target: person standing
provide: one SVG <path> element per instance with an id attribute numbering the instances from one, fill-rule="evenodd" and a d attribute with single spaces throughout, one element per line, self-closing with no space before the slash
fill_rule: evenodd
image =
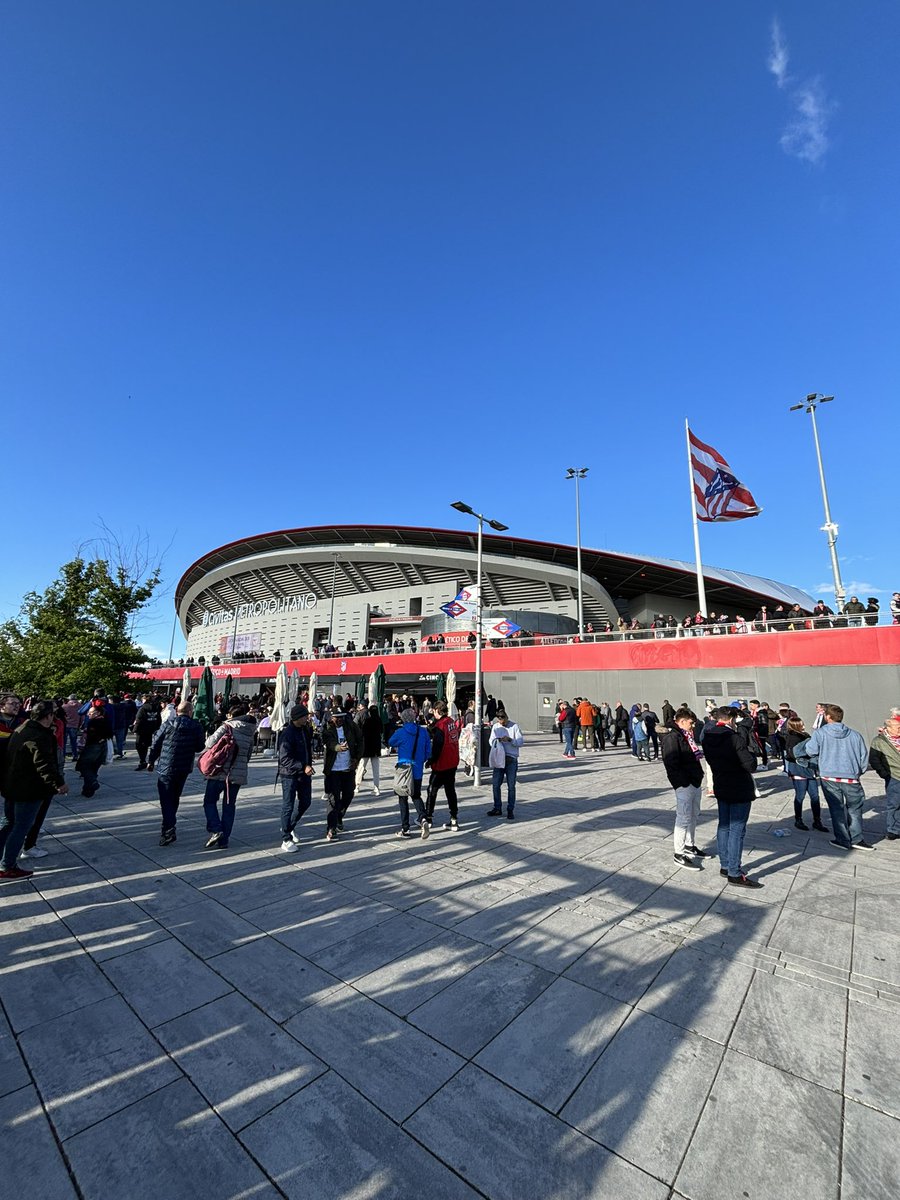
<path id="1" fill-rule="evenodd" d="M 572 702 L 565 701 L 561 716 L 564 740 L 564 758 L 575 759 L 575 750 L 574 745 L 579 726 L 579 722 L 576 709 Z"/>
<path id="2" fill-rule="evenodd" d="M 825 723 L 826 711 L 827 706 L 826 702 L 817 702 L 815 707 L 816 711 L 813 723 L 813 731 L 818 730 Z"/>
<path id="3" fill-rule="evenodd" d="M 422 839 L 426 839 L 430 833 L 430 824 L 425 806 L 422 800 L 421 789 L 425 762 L 431 757 L 431 740 L 427 731 L 417 723 L 415 713 L 410 707 L 400 713 L 401 724 L 390 737 L 389 744 L 397 752 L 397 768 L 410 767 L 408 792 L 395 788 L 401 812 L 401 827 L 396 836 L 405 837 L 410 836 L 409 800 L 414 801 Z"/>
<path id="4" fill-rule="evenodd" d="M 194 767 L 194 756 L 204 749 L 205 737 L 202 725 L 192 717 L 193 707 L 189 701 L 182 701 L 177 708 L 175 717 L 164 722 L 155 735 L 149 753 L 147 770 L 153 771 L 158 760 L 159 764 L 157 783 L 162 822 L 159 846 L 167 846 L 175 843 L 177 813 L 183 788 Z"/>
<path id="5" fill-rule="evenodd" d="M 869 763 L 872 768 L 885 783 L 886 819 L 887 840 L 897 840 L 900 836 L 900 708 L 894 708 L 872 741 L 869 753 Z"/>
<path id="6" fill-rule="evenodd" d="M 755 759 L 748 747 L 746 739 L 734 729 L 735 711 L 732 707 L 720 707 L 714 711 L 715 725 L 705 730 L 702 748 L 712 770 L 714 793 L 717 801 L 719 821 L 717 832 L 720 873 L 726 875 L 730 885 L 757 889 L 764 885 L 744 873 L 741 860 L 746 829 L 754 796 L 753 772 L 755 768 Z"/>
<path id="7" fill-rule="evenodd" d="M 282 791 L 281 830 L 281 850 L 286 853 L 295 853 L 301 841 L 296 833 L 296 827 L 311 805 L 313 768 L 308 708 L 299 704 L 293 706 L 290 712 L 290 722 L 278 733 L 277 746 L 278 770 Z"/>
<path id="8" fill-rule="evenodd" d="M 674 860 L 679 866 L 691 869 L 701 869 L 698 860 L 707 855 L 696 846 L 696 825 L 700 813 L 703 751 L 698 741 L 699 735 L 695 717 L 690 709 L 682 708 L 675 713 L 668 732 L 662 739 L 662 757 L 668 780 L 675 792 L 676 810 L 674 833 Z"/>
<path id="9" fill-rule="evenodd" d="M 750 700 L 750 716 L 752 727 L 752 735 L 758 749 L 763 768 L 768 765 L 769 711 L 761 705 L 759 700 Z"/>
<path id="10" fill-rule="evenodd" d="M 516 799 L 516 784 L 520 750 L 524 742 L 524 737 L 518 725 L 511 721 L 504 710 L 498 710 L 496 720 L 491 729 L 489 762 L 493 768 L 492 778 L 493 808 L 485 814 L 492 817 L 499 817 L 503 815 L 501 786 L 505 778 L 507 789 L 507 820 L 515 820 L 514 812 Z M 501 763 L 500 754 L 504 756 Z"/>
<path id="11" fill-rule="evenodd" d="M 367 765 L 371 770 L 374 796 L 380 796 L 380 761 L 382 746 L 383 728 L 377 705 L 372 705 L 365 711 L 365 715 L 360 725 L 362 736 L 362 753 L 356 769 L 355 788 L 358 792 L 365 777 Z"/>
<path id="12" fill-rule="evenodd" d="M 843 849 L 876 849 L 863 838 L 862 818 L 865 801 L 865 794 L 860 781 L 869 764 L 869 751 L 863 737 L 843 723 L 844 710 L 836 704 L 826 704 L 824 714 L 824 724 L 814 731 L 808 739 L 794 748 L 795 761 L 817 769 L 831 818 L 834 837 L 830 843 Z"/>
<path id="13" fill-rule="evenodd" d="M 109 720 L 101 703 L 95 703 L 89 708 L 85 725 L 85 742 L 77 761 L 76 768 L 82 777 L 83 783 L 81 795 L 88 798 L 94 795 L 99 787 L 98 775 L 101 768 L 107 761 L 109 742 L 112 736 L 112 731 Z"/>
<path id="14" fill-rule="evenodd" d="M 631 718 L 632 730 L 632 746 L 637 761 L 650 761 L 650 740 L 648 730 L 643 720 L 642 710 L 638 707 Z"/>
<path id="15" fill-rule="evenodd" d="M 653 749 L 653 760 L 659 759 L 659 738 L 657 732 L 657 727 L 659 723 L 659 718 L 655 711 L 650 709 L 649 704 L 645 703 L 642 710 L 641 718 Z"/>
<path id="16" fill-rule="evenodd" d="M 28 719 L 12 733 L 7 744 L 3 779 L 4 813 L 0 828 L 0 879 L 23 879 L 31 876 L 33 871 L 19 866 L 17 860 L 25 839 L 44 805 L 49 803 L 54 794 L 67 795 L 68 787 L 59 768 L 57 741 L 53 730 L 54 707 L 51 701 L 40 701 L 31 708 Z"/>
<path id="17" fill-rule="evenodd" d="M 628 713 L 625 708 L 621 700 L 618 700 L 614 712 L 614 724 L 612 740 L 612 745 L 616 748 L 620 736 L 624 736 L 626 745 L 630 744 L 630 725 Z"/>
<path id="18" fill-rule="evenodd" d="M 353 799 L 355 786 L 355 770 L 363 752 L 363 741 L 360 729 L 350 716 L 336 707 L 323 726 L 322 732 L 324 747 L 324 787 L 327 805 L 326 838 L 330 841 L 336 840 L 339 832 L 343 832 L 343 818 Z"/>
<path id="19" fill-rule="evenodd" d="M 802 818 L 803 798 L 808 795 L 813 817 L 813 829 L 822 832 L 828 831 L 821 821 L 821 808 L 817 781 L 815 772 L 809 765 L 795 760 L 794 749 L 807 740 L 810 735 L 799 717 L 787 717 L 782 735 L 784 746 L 784 768 L 792 783 L 795 797 L 794 802 L 795 827 L 804 831 L 809 830 Z"/>
<path id="20" fill-rule="evenodd" d="M 588 752 L 593 749 L 593 704 L 586 698 L 579 698 L 576 702 L 576 711 L 582 744 L 584 751 Z"/>
<path id="21" fill-rule="evenodd" d="M 157 697 L 151 695 L 144 702 L 138 710 L 136 714 L 134 723 L 136 748 L 139 758 L 139 763 L 135 770 L 142 771 L 147 769 L 147 755 L 154 737 L 162 723 L 161 704 Z"/>
<path id="22" fill-rule="evenodd" d="M 78 754 L 78 735 L 81 723 L 80 703 L 74 694 L 69 696 L 67 700 L 62 706 L 64 715 L 66 730 L 66 743 L 69 757 L 74 761 Z"/>
<path id="23" fill-rule="evenodd" d="M 451 819 L 444 825 L 444 829 L 458 830 L 458 801 L 456 789 L 456 774 L 460 760 L 459 741 L 459 723 L 449 715 L 446 701 L 437 701 L 434 707 L 435 719 L 430 729 L 431 750 L 428 762 L 431 768 L 426 797 L 426 817 L 430 827 L 433 823 L 433 815 L 439 789 L 444 788 Z"/>
<path id="24" fill-rule="evenodd" d="M 662 710 L 662 723 L 669 729 L 671 729 L 676 719 L 676 711 L 667 699 L 663 701 Z"/>
<path id="25" fill-rule="evenodd" d="M 863 623 L 863 615 L 866 610 L 856 595 L 853 595 L 848 603 L 844 607 L 844 614 L 848 619 L 848 625 L 852 627 L 862 627 Z"/>
<path id="26" fill-rule="evenodd" d="M 256 732 L 256 719 L 249 715 L 249 706 L 241 701 L 231 702 L 227 719 L 206 739 L 205 748 L 210 749 L 225 736 L 226 729 L 230 729 L 235 748 L 235 752 L 231 764 L 220 776 L 207 779 L 203 804 L 208 836 L 205 849 L 227 848 L 234 822 L 237 798 L 241 787 L 248 781 L 249 761 L 253 749 Z M 218 809 L 221 798 L 221 815 Z"/>

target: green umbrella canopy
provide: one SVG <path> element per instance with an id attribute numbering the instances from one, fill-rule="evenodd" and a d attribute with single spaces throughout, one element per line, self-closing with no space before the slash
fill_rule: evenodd
<path id="1" fill-rule="evenodd" d="M 214 681 L 211 669 L 207 666 L 203 671 L 199 684 L 196 700 L 194 706 L 194 716 L 207 730 L 215 724 L 215 712 Z"/>
<path id="2" fill-rule="evenodd" d="M 442 701 L 446 700 L 446 682 L 444 674 L 442 673 L 438 675 L 435 686 L 435 699 L 438 701 Z"/>
<path id="3" fill-rule="evenodd" d="M 356 698 L 359 703 L 366 703 L 368 698 L 368 689 L 369 681 L 368 676 L 362 676 L 357 680 L 356 687 Z"/>
<path id="4" fill-rule="evenodd" d="M 233 677 L 228 675 L 225 682 L 223 694 L 223 700 L 222 704 L 225 711 L 227 710 L 231 695 L 233 683 Z"/>

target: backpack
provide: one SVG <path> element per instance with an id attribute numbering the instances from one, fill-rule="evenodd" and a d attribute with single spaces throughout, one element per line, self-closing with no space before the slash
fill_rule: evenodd
<path id="1" fill-rule="evenodd" d="M 227 776 L 237 756 L 238 749 L 231 726 L 225 723 L 223 733 L 211 748 L 207 749 L 201 754 L 198 764 L 201 774 L 207 778 L 219 778 L 223 776 Z"/>

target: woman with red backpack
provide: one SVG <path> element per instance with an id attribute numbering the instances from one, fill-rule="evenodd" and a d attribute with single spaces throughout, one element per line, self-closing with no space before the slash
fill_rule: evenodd
<path id="1" fill-rule="evenodd" d="M 209 836 L 205 845 L 207 849 L 227 848 L 234 822 L 236 801 L 241 786 L 247 782 L 249 762 L 256 734 L 256 719 L 249 714 L 248 704 L 237 700 L 229 707 L 227 719 L 207 738 L 199 766 L 207 781 L 203 802 Z"/>

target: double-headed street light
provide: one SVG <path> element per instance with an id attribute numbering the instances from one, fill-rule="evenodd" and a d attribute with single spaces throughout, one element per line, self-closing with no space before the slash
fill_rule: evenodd
<path id="1" fill-rule="evenodd" d="M 588 467 L 574 468 L 569 467 L 565 476 L 567 480 L 575 479 L 576 511 L 577 571 L 578 575 L 578 630 L 579 638 L 583 640 L 583 588 L 581 554 L 580 509 L 579 481 L 584 479 L 589 469 Z"/>
<path id="2" fill-rule="evenodd" d="M 482 698 L 482 577 L 483 525 L 485 521 L 497 532 L 505 532 L 509 527 L 501 522 L 487 518 L 462 501 L 456 501 L 451 504 L 452 508 L 461 513 L 474 516 L 478 524 L 477 554 L 476 611 L 476 625 L 475 632 L 476 640 L 475 687 L 475 720 L 474 725 L 476 742 L 475 747 L 474 785 L 479 787 L 481 782 Z"/>
<path id="3" fill-rule="evenodd" d="M 825 514 L 825 524 L 822 528 L 827 536 L 833 574 L 835 598 L 838 611 L 844 612 L 845 593 L 841 578 L 836 546 L 838 526 L 832 521 L 816 419 L 816 408 L 818 404 L 834 401 L 834 397 L 812 393 L 807 395 L 805 402 L 791 406 L 790 411 L 805 410 L 811 417 L 814 441 Z"/>

